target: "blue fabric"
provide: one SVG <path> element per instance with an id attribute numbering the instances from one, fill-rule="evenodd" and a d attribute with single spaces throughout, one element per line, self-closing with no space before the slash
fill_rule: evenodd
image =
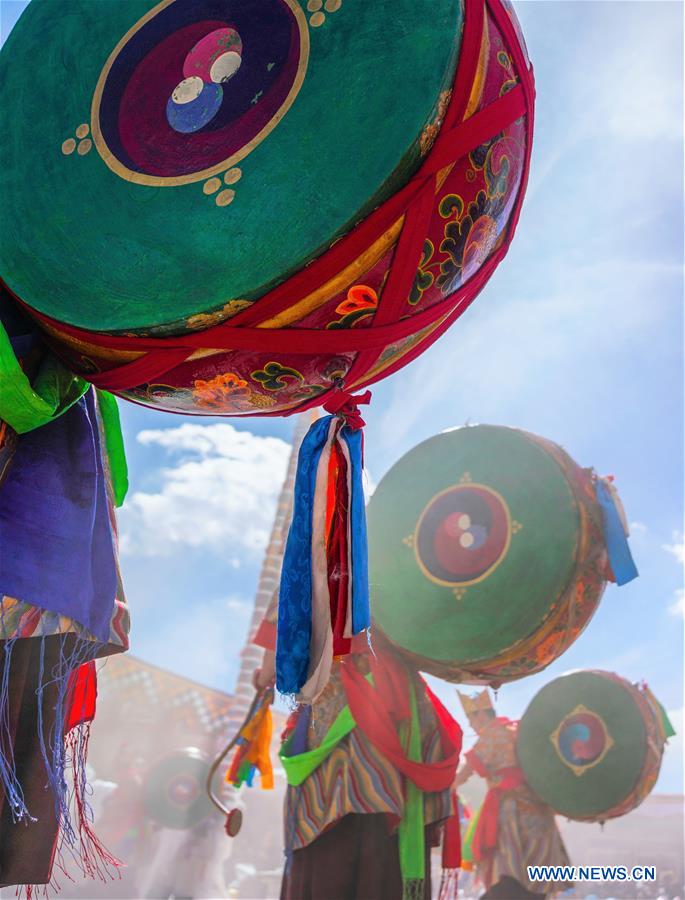
<path id="1" fill-rule="evenodd" d="M 353 430 L 346 426 L 341 431 L 341 435 L 349 450 L 351 465 L 351 483 L 352 493 L 350 505 L 351 527 L 352 628 L 354 635 L 370 627 L 370 613 L 368 567 L 368 551 L 363 483 L 362 433 L 359 429 Z"/>
<path id="2" fill-rule="evenodd" d="M 314 421 L 300 447 L 295 483 L 292 519 L 282 565 L 279 596 L 276 665 L 277 689 L 283 694 L 297 694 L 306 682 L 310 659 L 310 645 L 312 626 L 312 574 L 311 570 L 312 518 L 318 464 L 327 439 L 332 416 L 327 416 Z"/>
<path id="3" fill-rule="evenodd" d="M 36 606 L 74 619 L 86 627 L 102 642 L 108 641 L 117 585 L 116 562 L 93 391 L 91 390 L 62 416 L 49 424 L 21 436 L 12 466 L 0 491 L 0 592 Z"/>
<path id="4" fill-rule="evenodd" d="M 623 585 L 633 580 L 639 575 L 632 557 L 621 519 L 609 489 L 602 481 L 598 479 L 596 493 L 602 511 L 604 536 L 611 567 L 618 585 Z"/>

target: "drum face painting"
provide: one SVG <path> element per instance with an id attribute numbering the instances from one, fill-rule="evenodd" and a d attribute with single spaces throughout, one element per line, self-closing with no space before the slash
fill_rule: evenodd
<path id="1" fill-rule="evenodd" d="M 506 250 L 524 194 L 532 130 L 532 76 L 516 18 L 504 0 L 385 0 L 193 0 L 71 0 L 58 15 L 49 0 L 32 0 L 0 53 L 0 75 L 5 95 L 0 132 L 0 204 L 5 212 L 0 245 L 0 276 L 7 291 L 35 313 L 73 369 L 130 400 L 175 411 L 202 414 L 276 414 L 310 404 L 342 377 L 350 387 L 368 383 L 408 362 L 441 333 L 475 297 Z M 35 77 L 30 61 L 37 58 L 48 77 Z"/>
<path id="2" fill-rule="evenodd" d="M 382 479 L 368 505 L 371 611 L 378 628 L 419 668 L 451 681 L 497 685 L 541 670 L 560 655 L 577 637 L 598 607 L 608 572 L 601 513 L 595 500 L 591 471 L 580 469 L 558 445 L 519 430 L 491 425 L 452 429 L 423 442 L 399 460 Z"/>
<path id="3" fill-rule="evenodd" d="M 190 748 L 174 752 L 163 759 L 150 771 L 146 777 L 144 788 L 144 802 L 146 815 L 165 827 L 172 829 L 190 829 L 204 820 L 213 810 L 205 789 L 206 782 L 209 772 L 209 763 L 198 749 Z"/>
<path id="4" fill-rule="evenodd" d="M 662 722 L 662 712 L 651 693 L 611 673 L 600 671 L 581 671 L 560 677 L 549 683 L 534 697 L 519 724 L 517 750 L 520 764 L 530 787 L 558 813 L 570 818 L 587 821 L 601 821 L 625 814 L 640 804 L 653 788 L 658 776 L 666 737 Z"/>

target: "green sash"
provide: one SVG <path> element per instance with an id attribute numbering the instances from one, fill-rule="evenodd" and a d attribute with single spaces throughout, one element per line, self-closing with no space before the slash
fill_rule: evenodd
<path id="1" fill-rule="evenodd" d="M 50 353 L 43 360 L 32 384 L 17 359 L 5 328 L 0 321 L 0 420 L 4 421 L 20 435 L 50 423 L 64 413 L 90 389 L 89 383 L 75 375 Z M 122 506 L 128 487 L 128 473 L 117 403 L 115 398 L 107 392 L 98 391 L 98 404 L 103 426 L 105 447 L 111 475 L 116 507 Z"/>
<path id="2" fill-rule="evenodd" d="M 128 472 L 123 437 L 117 400 L 113 395 L 105 391 L 97 390 L 98 406 L 103 427 L 105 445 L 112 483 L 115 506 L 121 508 L 128 490 Z"/>
<path id="3" fill-rule="evenodd" d="M 406 795 L 403 814 L 399 827 L 399 848 L 400 864 L 403 881 L 403 899 L 422 898 L 425 873 L 424 794 L 410 779 L 406 779 Z M 324 761 L 341 741 L 357 726 L 348 705 L 345 706 L 334 720 L 319 747 L 293 756 L 286 755 L 293 737 L 288 738 L 279 751 L 279 756 L 287 777 L 288 784 L 295 787 L 301 785 Z M 403 729 L 408 758 L 414 761 L 421 761 L 421 738 L 417 699 L 414 684 L 410 681 L 411 722 Z"/>
<path id="4" fill-rule="evenodd" d="M 85 393 L 89 386 L 87 382 L 71 373 L 65 366 L 50 354 L 42 363 L 33 385 L 19 364 L 4 326 L 0 323 L 0 418 L 8 423 L 17 433 L 21 434 L 42 426 L 53 420 L 63 413 Z"/>

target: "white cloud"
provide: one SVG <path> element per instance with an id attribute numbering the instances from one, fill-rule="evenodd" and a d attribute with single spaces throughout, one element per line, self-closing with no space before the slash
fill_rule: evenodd
<path id="1" fill-rule="evenodd" d="M 271 437 L 261 437 L 226 424 L 197 425 L 185 424 L 177 428 L 141 431 L 136 438 L 143 445 L 160 447 L 174 460 L 174 464 L 161 470 L 161 487 L 156 493 L 138 491 L 131 495 L 121 512 L 121 549 L 124 554 L 148 556 L 169 556 L 183 547 L 201 548 L 221 554 L 233 568 L 239 567 L 242 554 L 255 554 L 266 546 L 273 519 L 276 500 L 285 475 L 290 446 L 282 440 Z"/>
<path id="2" fill-rule="evenodd" d="M 673 543 L 661 545 L 663 549 L 670 554 L 681 564 L 685 564 L 685 543 L 683 534 L 674 530 L 672 537 Z"/>
<path id="3" fill-rule="evenodd" d="M 674 591 L 674 599 L 668 610 L 671 615 L 676 616 L 681 616 L 685 617 L 685 591 L 681 588 Z"/>
<path id="4" fill-rule="evenodd" d="M 629 526 L 631 534 L 640 533 L 647 533 L 648 529 L 647 525 L 638 521 L 633 522 L 629 522 Z"/>

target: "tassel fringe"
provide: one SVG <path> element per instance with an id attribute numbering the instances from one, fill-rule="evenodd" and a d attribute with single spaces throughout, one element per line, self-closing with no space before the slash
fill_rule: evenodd
<path id="1" fill-rule="evenodd" d="M 425 894 L 425 883 L 423 879 L 410 879 L 403 882 L 403 893 L 402 900 L 424 900 Z"/>
<path id="2" fill-rule="evenodd" d="M 86 711 L 73 709 L 73 673 L 97 656 L 99 644 L 71 635 L 65 635 L 60 642 L 58 660 L 52 664 L 47 658 L 45 637 L 24 638 L 40 642 L 38 684 L 36 689 L 37 707 L 36 733 L 45 770 L 46 789 L 52 790 L 59 830 L 51 881 L 48 885 L 24 885 L 17 888 L 17 896 L 32 900 L 60 889 L 54 875 L 55 869 L 71 881 L 75 880 L 69 873 L 75 869 L 85 877 L 106 882 L 115 878 L 124 864 L 106 849 L 93 831 L 94 816 L 89 800 L 92 795 L 86 772 L 86 762 L 92 722 L 85 719 Z M 0 785 L 10 805 L 15 826 L 36 821 L 27 807 L 16 770 L 14 749 L 10 725 L 10 687 L 12 652 L 19 637 L 3 642 L 3 658 L 0 673 Z M 44 716 L 47 705 L 54 706 L 54 720 L 48 729 Z M 66 723 L 79 722 L 69 729 Z M 55 644 L 58 636 L 51 636 L 50 640 Z"/>
<path id="3" fill-rule="evenodd" d="M 443 869 L 438 896 L 438 900 L 457 900 L 458 896 L 458 881 L 459 869 Z"/>

